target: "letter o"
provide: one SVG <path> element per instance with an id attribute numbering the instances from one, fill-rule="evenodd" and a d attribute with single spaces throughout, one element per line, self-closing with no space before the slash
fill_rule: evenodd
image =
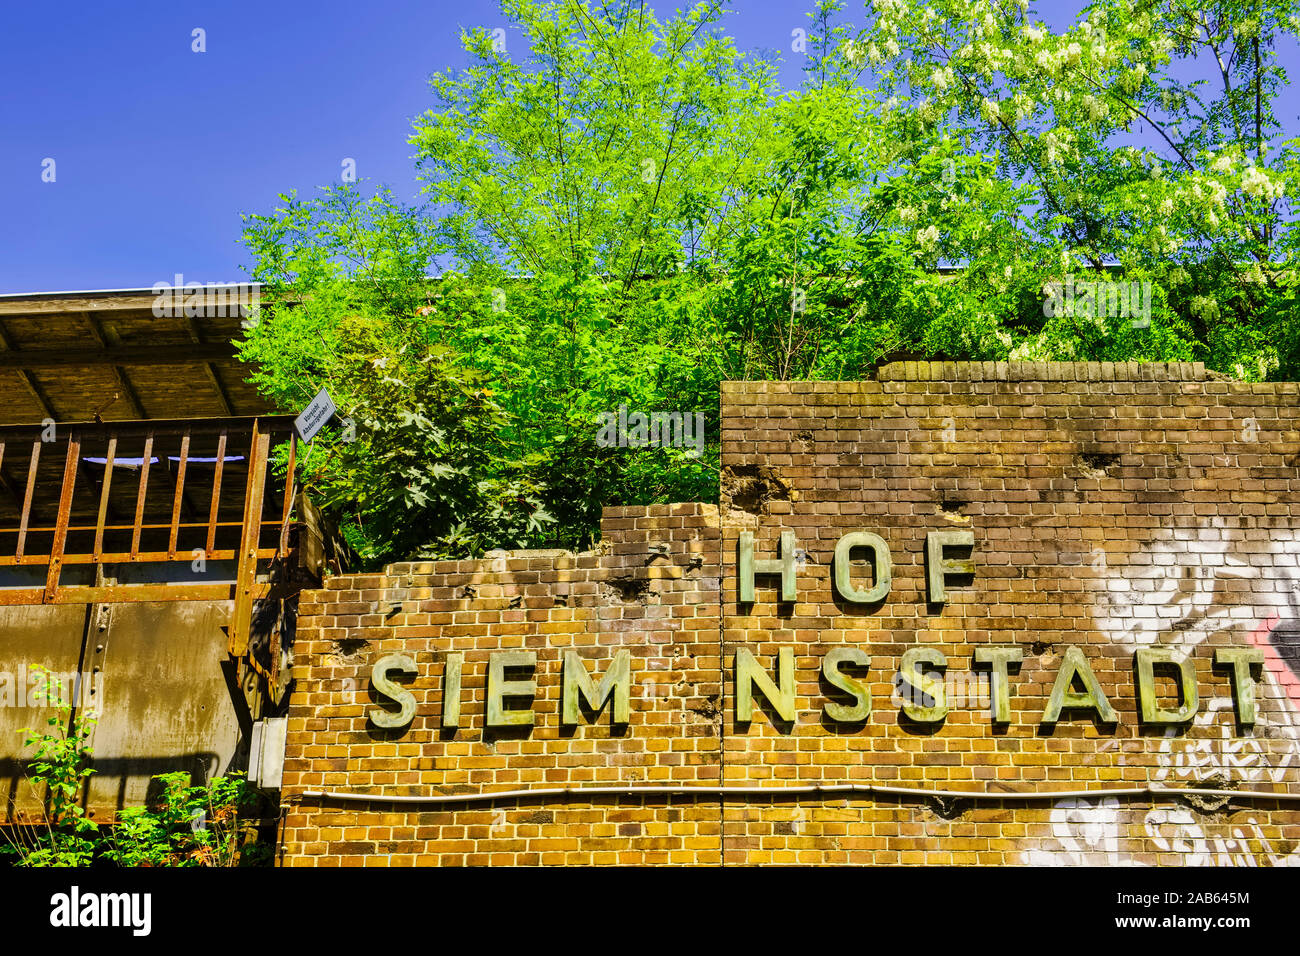
<path id="1" fill-rule="evenodd" d="M 871 603 L 883 600 L 890 592 L 892 577 L 892 561 L 887 543 L 878 535 L 872 532 L 860 531 L 846 534 L 837 541 L 834 556 L 834 579 L 836 590 L 845 600 L 855 603 Z M 874 554 L 876 574 L 874 587 L 866 591 L 859 589 L 852 583 L 849 563 L 851 550 L 861 547 L 869 548 Z"/>

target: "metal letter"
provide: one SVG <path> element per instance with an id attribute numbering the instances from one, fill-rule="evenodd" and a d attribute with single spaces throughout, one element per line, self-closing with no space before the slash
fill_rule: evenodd
<path id="1" fill-rule="evenodd" d="M 1253 726 L 1256 722 L 1257 711 L 1254 682 L 1251 673 L 1252 666 L 1257 667 L 1262 666 L 1264 659 L 1264 652 L 1258 648 L 1230 647 L 1220 647 L 1215 650 L 1215 662 L 1220 665 L 1231 665 L 1233 672 L 1233 696 L 1237 707 L 1238 721 L 1243 727 Z"/>
<path id="2" fill-rule="evenodd" d="M 917 722 L 930 723 L 944 721 L 949 709 L 946 700 L 946 685 L 942 678 L 936 679 L 928 674 L 918 671 L 916 664 L 927 663 L 940 670 L 947 666 L 946 656 L 936 647 L 912 647 L 904 653 L 900 666 L 900 673 L 905 683 L 919 694 L 931 698 L 933 706 L 925 706 L 917 702 L 907 702 L 906 698 L 913 695 L 906 694 L 902 709 L 909 718 Z"/>
<path id="3" fill-rule="evenodd" d="M 504 697 L 535 697 L 537 689 L 535 680 L 521 681 L 505 681 L 505 671 L 510 668 L 536 668 L 536 654 L 531 651 L 492 652 L 489 657 L 486 697 L 486 725 L 490 727 L 503 726 L 532 726 L 536 720 L 532 709 L 521 710 L 504 708 Z"/>
<path id="4" fill-rule="evenodd" d="M 974 536 L 972 531 L 938 531 L 928 533 L 926 545 L 927 567 L 928 601 L 933 604 L 945 604 L 946 598 L 944 579 L 947 574 L 961 574 L 974 575 L 975 565 L 973 558 L 961 559 L 944 559 L 943 554 L 944 547 L 974 547 Z"/>
<path id="5" fill-rule="evenodd" d="M 990 669 L 990 691 L 992 722 L 997 723 L 1010 723 L 1011 719 L 1008 669 L 1010 664 L 1019 665 L 1023 658 L 1022 648 L 1016 647 L 980 647 L 975 650 L 973 657 L 974 663 L 979 665 L 988 664 Z"/>
<path id="6" fill-rule="evenodd" d="M 751 652 L 745 648 L 737 648 L 735 660 L 736 700 L 736 720 L 740 723 L 749 723 L 753 716 L 752 689 L 755 685 L 767 700 L 772 704 L 783 721 L 793 723 L 796 717 L 793 648 L 781 647 L 778 656 L 778 670 L 779 690 L 770 677 L 756 662 Z"/>
<path id="7" fill-rule="evenodd" d="M 878 534 L 861 531 L 846 534 L 837 541 L 834 556 L 834 578 L 836 590 L 845 600 L 857 603 L 870 603 L 883 600 L 889 593 L 892 577 L 892 564 L 890 552 L 886 542 Z M 865 547 L 872 551 L 875 559 L 875 584 L 868 592 L 856 588 L 851 582 L 850 556 L 853 548 Z"/>
<path id="8" fill-rule="evenodd" d="M 1118 719 L 1117 714 L 1109 704 L 1082 652 L 1076 646 L 1068 646 L 1065 651 L 1048 704 L 1040 722 L 1051 725 L 1057 722 L 1063 709 L 1068 708 L 1094 709 L 1103 723 L 1115 723 Z M 1076 676 L 1084 683 L 1085 691 L 1077 692 L 1072 689 Z"/>
<path id="9" fill-rule="evenodd" d="M 756 574 L 773 575 L 779 574 L 781 578 L 781 602 L 795 602 L 797 596 L 795 559 L 796 539 L 793 531 L 781 531 L 778 559 L 754 560 L 754 539 L 751 531 L 741 532 L 739 540 L 738 575 L 739 603 L 754 603 L 754 580 Z"/>
<path id="10" fill-rule="evenodd" d="M 380 709 L 372 709 L 368 715 L 372 723 L 379 728 L 388 729 L 400 728 L 409 725 L 413 719 L 416 708 L 416 701 L 410 691 L 388 679 L 388 672 L 409 673 L 417 673 L 417 666 L 410 657 L 400 654 L 390 654 L 377 661 L 372 668 L 371 679 L 372 686 L 377 694 L 387 697 L 400 704 L 400 712 L 394 713 Z"/>
<path id="11" fill-rule="evenodd" d="M 1172 647 L 1143 647 L 1136 651 L 1137 687 L 1140 705 L 1141 720 L 1146 723 L 1157 724 L 1171 724 L 1184 723 L 1194 718 L 1199 706 L 1199 699 L 1196 675 L 1190 658 L 1176 654 Z M 1160 707 L 1156 699 L 1154 669 L 1156 664 L 1174 665 L 1178 671 L 1178 681 L 1183 702 L 1182 706 L 1175 711 Z"/>
<path id="12" fill-rule="evenodd" d="M 871 713 L 870 689 L 860 681 L 840 672 L 840 665 L 869 666 L 871 657 L 858 647 L 835 647 L 823 657 L 822 672 L 826 680 L 835 687 L 853 696 L 857 702 L 851 706 L 830 702 L 824 704 L 824 711 L 830 719 L 841 722 L 859 722 L 868 719 Z"/>
<path id="13" fill-rule="evenodd" d="M 459 652 L 451 652 L 447 654 L 444 672 L 441 727 L 446 728 L 456 728 L 460 727 L 461 682 L 463 666 L 463 654 Z"/>
<path id="14" fill-rule="evenodd" d="M 580 656 L 573 650 L 566 651 L 563 658 L 562 695 L 562 725 L 574 725 L 580 723 L 579 692 L 590 709 L 598 713 L 603 709 L 612 693 L 614 698 L 613 715 L 612 719 L 615 724 L 625 724 L 629 722 L 630 704 L 630 674 L 631 655 L 627 649 L 620 649 L 615 656 L 613 662 L 597 687 L 590 677 Z"/>

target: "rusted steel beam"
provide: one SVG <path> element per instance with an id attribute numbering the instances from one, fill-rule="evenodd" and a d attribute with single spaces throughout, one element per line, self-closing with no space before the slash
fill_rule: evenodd
<path id="1" fill-rule="evenodd" d="M 84 458 L 78 461 L 78 472 L 81 482 L 78 487 L 84 487 L 86 495 L 97 505 L 100 500 L 100 485 L 86 465 Z M 113 510 L 110 504 L 109 513 L 111 517 Z"/>
<path id="2" fill-rule="evenodd" d="M 138 486 L 136 510 L 133 525 L 133 533 L 131 549 L 131 560 L 135 561 L 139 548 L 144 507 L 146 498 L 148 477 L 152 455 L 154 434 L 151 429 L 146 436 L 141 462 L 141 472 Z"/>
<path id="3" fill-rule="evenodd" d="M 79 429 L 86 438 L 94 435 L 115 434 L 119 436 L 140 435 L 151 432 L 158 436 L 171 435 L 179 436 L 188 430 L 194 435 L 216 435 L 223 431 L 234 433 L 250 432 L 255 423 L 264 432 L 287 435 L 293 430 L 294 415 L 266 415 L 229 418 L 195 418 L 131 420 L 69 422 L 59 423 L 59 428 Z M 13 425 L 0 425 L 0 441 L 10 438 L 30 438 L 42 431 L 42 426 L 35 424 Z"/>
<path id="4" fill-rule="evenodd" d="M 288 555 L 288 542 L 295 482 L 296 452 L 296 434 L 290 434 L 285 486 L 283 490 L 283 497 L 280 534 L 278 552 L 278 557 L 282 558 Z"/>
<path id="5" fill-rule="evenodd" d="M 117 439 L 115 435 L 109 439 L 106 453 L 106 458 L 104 479 L 101 489 L 94 544 L 94 556 L 97 561 L 102 555 L 103 538 L 109 506 L 109 492 L 116 451 Z"/>
<path id="6" fill-rule="evenodd" d="M 176 550 L 184 490 L 184 485 L 189 453 L 190 435 L 187 431 L 182 437 L 176 474 L 172 513 L 169 536 L 168 552 L 170 556 L 174 558 Z"/>
<path id="7" fill-rule="evenodd" d="M 233 598 L 234 585 L 215 583 L 214 584 L 65 586 L 60 589 L 53 604 L 132 603 L 178 601 L 227 601 Z M 44 588 L 0 589 L 0 606 L 42 605 Z M 260 581 L 254 585 L 251 593 L 255 599 L 265 598 L 270 592 L 270 585 Z"/>
<path id="8" fill-rule="evenodd" d="M 227 445 L 227 431 L 223 429 L 219 435 L 215 466 L 213 487 L 210 506 L 205 552 L 210 554 L 214 550 L 216 530 L 219 525 L 218 515 L 225 454 Z"/>
<path id="9" fill-rule="evenodd" d="M 43 603 L 54 603 L 59 590 L 59 580 L 61 572 L 80 453 L 81 444 L 79 435 L 74 431 L 69 434 L 55 531 L 50 555 Z"/>
<path id="10" fill-rule="evenodd" d="M 33 496 L 35 488 L 37 470 L 42 442 L 39 439 L 33 442 L 32 451 L 20 521 L 15 556 L 21 558 L 24 550 Z"/>
<path id="11" fill-rule="evenodd" d="M 240 553 L 236 577 L 236 591 L 229 633 L 229 652 L 236 657 L 244 657 L 248 648 L 256 569 L 267 461 L 270 445 L 270 435 L 263 433 L 255 423 L 251 440 L 243 522 L 240 540 Z"/>
<path id="12" fill-rule="evenodd" d="M 130 552 L 103 552 L 99 555 L 65 553 L 63 559 L 64 565 L 76 564 L 81 565 L 123 563 L 131 560 Z M 0 556 L 0 567 L 23 566 L 44 566 L 48 563 L 49 555 L 43 554 L 26 554 L 20 559 L 10 556 Z M 138 553 L 135 560 L 139 563 L 167 563 L 171 561 L 190 561 L 186 555 L 171 559 L 166 551 L 143 551 Z M 218 549 L 206 555 L 208 560 L 233 560 L 239 557 L 240 553 L 237 549 Z M 258 548 L 256 556 L 259 561 L 274 559 L 278 556 L 278 548 Z"/>
<path id="13" fill-rule="evenodd" d="M 132 524 L 104 524 L 105 532 L 131 531 L 136 527 Z M 151 530 L 170 529 L 170 522 L 162 523 L 145 522 L 140 525 L 142 530 Z M 97 530 L 98 525 L 70 525 L 68 529 L 71 532 L 90 531 Z M 207 528 L 207 522 L 180 522 L 178 527 L 183 529 L 194 528 Z M 48 532 L 55 530 L 55 526 L 29 525 L 29 533 Z M 218 527 L 240 527 L 242 522 L 232 521 L 218 522 Z M 0 533 L 13 533 L 18 529 L 0 527 Z"/>

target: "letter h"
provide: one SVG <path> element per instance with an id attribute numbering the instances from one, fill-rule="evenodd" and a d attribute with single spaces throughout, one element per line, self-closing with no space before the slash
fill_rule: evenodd
<path id="1" fill-rule="evenodd" d="M 738 561 L 739 603 L 753 603 L 755 599 L 754 586 L 756 574 L 781 575 L 781 590 L 780 601 L 785 602 L 794 602 L 797 596 L 795 555 L 796 539 L 793 531 L 782 531 L 780 536 L 779 557 L 775 559 L 754 560 L 754 538 L 752 532 L 745 531 L 740 533 Z"/>

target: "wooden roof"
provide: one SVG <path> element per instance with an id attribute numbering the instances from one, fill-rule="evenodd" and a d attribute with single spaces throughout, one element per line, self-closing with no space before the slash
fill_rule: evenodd
<path id="1" fill-rule="evenodd" d="M 156 293 L 146 289 L 0 296 L 0 424 L 31 424 L 50 418 L 59 422 L 128 420 L 253 416 L 268 413 L 268 405 L 247 380 L 247 368 L 236 359 L 232 342 L 243 334 L 238 309 L 218 306 L 187 317 L 182 307 L 155 317 Z M 227 287 L 235 304 L 247 304 L 249 287 Z"/>

